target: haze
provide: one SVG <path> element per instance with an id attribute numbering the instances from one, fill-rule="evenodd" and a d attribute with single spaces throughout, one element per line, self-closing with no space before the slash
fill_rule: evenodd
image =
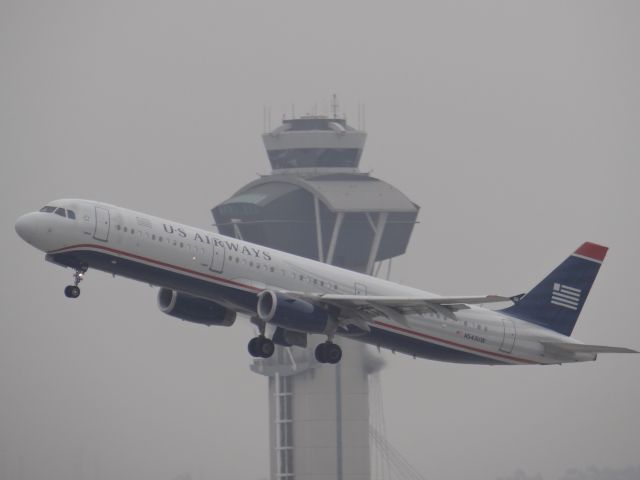
<path id="1" fill-rule="evenodd" d="M 186 473 L 195 478 L 264 479 L 268 473 L 266 380 L 250 372 L 246 343 L 253 331 L 243 322 L 230 329 L 201 327 L 178 321 L 157 311 L 154 288 L 90 270 L 80 299 L 71 302 L 62 295 L 72 272 L 44 262 L 43 256 L 16 237 L 14 219 L 59 197 L 97 199 L 203 227 L 212 224 L 209 209 L 269 168 L 261 140 L 264 106 L 271 107 L 273 128 L 284 113 L 329 112 L 330 94 L 337 93 L 350 122 L 356 124 L 357 103 L 365 103 L 368 138 L 361 167 L 398 187 L 423 208 L 407 254 L 393 263 L 392 279 L 442 294 L 517 294 L 527 290 L 584 240 L 600 242 L 611 249 L 573 335 L 586 342 L 640 348 L 640 321 L 638 317 L 640 132 L 640 4 L 622 1 L 300 2 L 0 1 L 0 219 L 3 251 L 0 296 L 0 479 L 172 479 Z M 416 360 L 382 351 L 389 365 L 382 373 L 388 439 L 426 478 L 495 480 L 519 470 L 548 479 L 561 478 L 567 469 L 595 466 L 631 471 L 639 464 L 640 356 L 602 356 L 594 363 L 556 367 L 497 367 L 459 366 Z"/>

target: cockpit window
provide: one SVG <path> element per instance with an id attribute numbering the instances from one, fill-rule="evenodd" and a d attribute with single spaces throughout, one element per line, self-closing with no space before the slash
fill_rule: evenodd
<path id="1" fill-rule="evenodd" d="M 54 213 L 62 217 L 76 220 L 76 215 L 74 211 L 65 209 L 61 207 L 49 206 L 44 206 L 38 211 L 46 213 Z"/>

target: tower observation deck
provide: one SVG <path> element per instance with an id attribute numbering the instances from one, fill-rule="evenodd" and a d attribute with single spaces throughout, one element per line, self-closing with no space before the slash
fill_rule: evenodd
<path id="1" fill-rule="evenodd" d="M 250 241 L 313 259 L 370 274 L 374 272 L 374 264 L 405 253 L 420 208 L 393 186 L 358 170 L 367 134 L 349 126 L 344 119 L 319 116 L 307 116 L 299 118 L 284 120 L 281 126 L 262 136 L 273 172 L 250 183 L 211 211 L 221 234 L 240 237 Z"/>
<path id="2" fill-rule="evenodd" d="M 364 273 L 375 274 L 382 263 L 404 253 L 420 208 L 393 186 L 358 170 L 367 134 L 348 125 L 346 120 L 335 115 L 331 117 L 317 115 L 283 120 L 281 125 L 262 136 L 272 171 L 240 188 L 233 196 L 211 209 L 218 230 L 223 234 Z M 313 335 L 306 350 L 281 344 L 270 359 L 254 359 L 250 370 L 268 377 L 269 395 L 271 480 L 371 480 L 368 389 L 368 376 L 381 368 L 383 362 L 379 356 L 369 352 L 364 344 L 350 342 L 339 365 L 318 364 L 313 354 L 313 347 L 325 338 Z M 367 294 L 362 285 L 354 284 L 354 294 Z"/>
<path id="3" fill-rule="evenodd" d="M 306 116 L 295 119 L 283 120 L 283 124 L 271 132 L 264 135 L 263 139 L 272 168 L 283 173 L 290 169 L 298 170 L 304 168 L 316 169 L 320 168 L 343 169 L 354 172 L 358 167 L 366 138 L 366 133 L 357 130 L 347 125 L 346 120 L 338 118 L 329 118 L 321 116 Z"/>

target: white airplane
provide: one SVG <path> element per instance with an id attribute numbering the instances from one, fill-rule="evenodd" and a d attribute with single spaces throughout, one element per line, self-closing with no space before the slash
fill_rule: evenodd
<path id="1" fill-rule="evenodd" d="M 586 345 L 570 337 L 608 248 L 592 243 L 585 243 L 528 293 L 517 297 L 483 296 L 445 297 L 156 217 L 96 201 L 68 199 L 53 201 L 38 211 L 22 215 L 14 225 L 18 235 L 32 246 L 45 252 L 47 261 L 74 269 L 74 284 L 65 288 L 66 297 L 75 298 L 81 293 L 78 286 L 89 267 L 161 287 L 158 296 L 159 307 L 165 313 L 184 320 L 206 325 L 232 326 L 238 313 L 249 315 L 261 333 L 248 343 L 251 356 L 268 358 L 274 353 L 274 344 L 306 347 L 308 334 L 324 334 L 328 339 L 315 348 L 317 362 L 336 364 L 342 357 L 341 347 L 332 341 L 335 335 L 346 336 L 377 346 L 419 357 L 450 362 L 482 364 L 555 364 L 596 360 L 597 353 L 638 353 L 627 348 Z M 512 301 L 514 305 L 498 310 L 483 308 L 481 304 Z"/>

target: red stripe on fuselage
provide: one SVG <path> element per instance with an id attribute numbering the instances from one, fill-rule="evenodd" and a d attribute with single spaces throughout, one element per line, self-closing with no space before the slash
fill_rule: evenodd
<path id="1" fill-rule="evenodd" d="M 260 289 L 231 280 L 225 278 L 199 272 L 183 267 L 171 264 L 150 258 L 115 249 L 107 246 L 95 244 L 78 244 L 47 252 L 49 254 L 54 254 L 63 253 L 86 248 L 102 250 L 131 258 L 145 262 L 180 271 L 215 281 L 219 283 L 223 283 L 258 293 Z M 432 336 L 405 328 L 374 320 L 374 324 L 396 331 L 420 337 L 429 340 L 457 347 L 457 349 L 472 351 L 490 357 L 496 357 L 510 360 L 522 363 L 535 364 L 536 362 L 515 357 L 491 352 Z"/>

